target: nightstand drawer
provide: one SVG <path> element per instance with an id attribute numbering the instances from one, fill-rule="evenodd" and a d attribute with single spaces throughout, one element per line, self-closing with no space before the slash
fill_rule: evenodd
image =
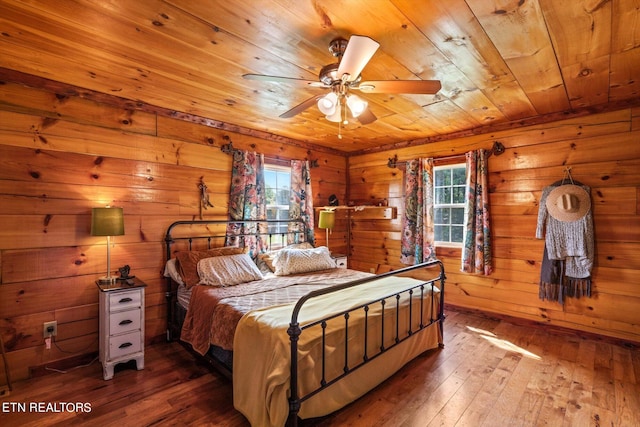
<path id="1" fill-rule="evenodd" d="M 139 330 L 134 332 L 109 338 L 109 353 L 110 359 L 114 359 L 123 356 L 141 351 L 141 334 Z"/>
<path id="2" fill-rule="evenodd" d="M 116 292 L 109 294 L 109 311 L 112 312 L 140 307 L 141 303 L 141 294 L 140 290 L 131 290 L 133 291 Z"/>
<path id="3" fill-rule="evenodd" d="M 115 335 L 131 331 L 139 330 L 141 321 L 141 313 L 139 309 L 135 309 L 131 310 L 123 311 L 112 314 L 109 319 L 109 335 Z"/>

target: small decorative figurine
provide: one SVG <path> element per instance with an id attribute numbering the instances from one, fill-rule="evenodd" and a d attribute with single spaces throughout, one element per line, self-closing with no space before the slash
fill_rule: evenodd
<path id="1" fill-rule="evenodd" d="M 129 265 L 125 265 L 125 266 L 119 268 L 118 270 L 120 274 L 120 278 L 119 276 L 118 280 L 125 280 L 135 278 L 135 276 L 133 276 L 129 275 L 130 271 L 130 267 Z"/>
<path id="2" fill-rule="evenodd" d="M 207 192 L 207 187 L 203 180 L 203 177 L 200 177 L 200 182 L 198 186 L 200 193 L 201 200 L 200 207 L 200 219 L 203 219 L 203 209 L 208 209 L 208 207 L 214 207 L 214 205 L 210 202 L 209 198 L 209 194 Z"/>

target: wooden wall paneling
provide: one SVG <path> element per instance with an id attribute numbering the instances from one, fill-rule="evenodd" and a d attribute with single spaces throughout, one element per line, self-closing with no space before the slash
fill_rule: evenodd
<path id="1" fill-rule="evenodd" d="M 510 217 L 517 215 L 537 215 L 539 210 L 538 201 L 540 199 L 541 191 L 515 191 L 513 192 L 494 192 L 489 195 L 491 210 L 491 215 L 503 215 Z"/>
<path id="2" fill-rule="evenodd" d="M 510 170 L 531 169 L 558 166 L 571 166 L 573 170 L 579 170 L 579 165 L 586 163 L 613 162 L 622 159 L 637 159 L 639 150 L 636 141 L 638 135 L 628 132 L 614 135 L 584 138 L 577 141 L 571 140 L 521 147 L 516 150 L 508 151 L 504 154 L 495 158 L 491 166 L 492 172 L 497 172 L 505 169 Z M 583 183 L 589 185 L 589 181 Z M 616 143 L 612 144 L 613 139 Z M 558 179 L 563 178 L 559 175 Z"/>
<path id="3" fill-rule="evenodd" d="M 116 159 L 126 159 L 222 170 L 228 170 L 230 162 L 228 157 L 211 154 L 212 150 L 220 151 L 215 148 L 197 144 L 189 144 L 142 134 L 123 134 L 120 130 L 94 127 L 87 125 L 58 120 L 52 122 L 40 117 L 4 111 L 0 111 L 0 121 L 5 123 L 0 136 L 9 145 L 48 150 L 88 154 Z"/>
<path id="4" fill-rule="evenodd" d="M 634 215 L 615 215 L 611 214 L 604 217 L 596 217 L 598 218 L 594 225 L 596 240 L 604 242 L 631 242 L 640 243 L 640 216 Z"/>
<path id="5" fill-rule="evenodd" d="M 153 120 L 148 115 L 129 125 L 117 120 L 127 111 L 73 98 L 60 105 L 48 95 L 13 85 L 0 85 L 0 221 L 9 225 L 0 229 L 0 329 L 6 342 L 11 342 L 10 363 L 14 379 L 29 376 L 29 368 L 70 356 L 56 351 L 45 351 L 41 336 L 41 323 L 54 317 L 60 324 L 61 344 L 80 353 L 97 349 L 91 325 L 97 322 L 95 278 L 104 274 L 106 252 L 103 240 L 89 235 L 90 208 L 107 201 L 124 206 L 127 234 L 117 238 L 112 254 L 112 266 L 127 264 L 147 283 L 147 340 L 161 339 L 164 332 L 163 232 L 172 221 L 197 217 L 199 203 L 197 185 L 201 176 L 207 182 L 214 208 L 205 212 L 206 217 L 226 217 L 230 158 L 219 150 L 219 144 L 231 139 L 237 148 L 262 150 L 269 156 L 317 159 L 319 167 L 312 170 L 315 206 L 323 206 L 331 193 L 337 195 L 342 203 L 384 200 L 398 209 L 398 219 L 381 221 L 339 219 L 331 235 L 330 248 L 334 253 L 350 253 L 351 268 L 380 272 L 403 267 L 399 261 L 402 206 L 401 170 L 387 168 L 388 157 L 407 159 L 422 155 L 447 156 L 479 147 L 490 148 L 495 139 L 505 141 L 506 153 L 489 160 L 493 229 L 495 273 L 488 278 L 460 273 L 459 249 L 437 248 L 450 276 L 448 303 L 636 341 L 640 341 L 633 311 L 640 297 L 636 285 L 640 271 L 638 223 L 640 212 L 640 149 L 637 143 L 637 108 L 571 119 L 547 124 L 357 156 L 347 158 L 322 151 L 317 152 L 296 146 L 167 119 L 158 120 L 157 133 Z M 538 201 L 543 187 L 562 177 L 565 165 L 571 165 L 573 177 L 591 186 L 597 240 L 593 298 L 573 300 L 563 306 L 537 298 L 543 242 L 534 238 Z M 317 241 L 324 244 L 324 230 L 315 229 Z M 60 108 L 65 112 L 56 120 L 50 120 Z"/>
<path id="6" fill-rule="evenodd" d="M 3 296 L 0 307 L 2 308 L 3 317 L 9 318 L 60 309 L 87 305 L 97 303 L 94 280 L 100 276 L 77 276 L 61 278 L 49 278 L 37 281 L 26 281 L 11 283 L 3 283 L 0 287 Z"/>
<path id="7" fill-rule="evenodd" d="M 129 109 L 118 109 L 84 99 L 80 97 L 68 94 L 56 93 L 35 89 L 13 83 L 4 82 L 8 90 L 0 90 L 0 107 L 4 110 L 30 115 L 40 116 L 51 121 L 61 120 L 108 128 L 112 128 L 134 133 L 152 135 L 156 135 L 156 118 L 155 114 Z"/>
<path id="8" fill-rule="evenodd" d="M 103 193 L 111 192 L 118 200 L 125 199 L 125 194 L 129 201 L 163 203 L 169 206 L 161 206 L 161 211 L 175 204 L 176 192 L 183 192 L 198 195 L 197 187 L 200 175 L 207 183 L 210 192 L 227 195 L 230 179 L 227 175 L 214 170 L 203 170 L 199 173 L 191 169 L 187 169 L 174 165 L 148 163 L 81 154 L 56 152 L 47 150 L 0 146 L 0 179 L 7 179 L 8 184 L 19 178 L 20 190 L 25 196 L 34 197 L 38 196 L 44 199 L 69 199 L 68 194 L 76 195 L 79 200 L 99 200 Z M 7 194 L 15 194 L 17 189 L 6 186 Z"/>
<path id="9" fill-rule="evenodd" d="M 2 319 L 0 325 L 3 329 L 4 343 L 6 351 L 11 351 L 41 345 L 42 339 L 42 326 L 44 322 L 55 319 L 55 315 L 53 311 L 48 311 L 32 314 Z"/>
<path id="10" fill-rule="evenodd" d="M 332 171 L 334 167 L 333 173 L 344 175 L 344 168 L 346 157 L 328 149 L 311 149 L 303 144 L 294 145 L 288 141 L 284 143 L 263 139 L 249 135 L 239 134 L 203 125 L 168 118 L 159 116 L 157 120 L 157 133 L 159 137 L 195 143 L 219 149 L 223 146 L 231 142 L 234 148 L 264 153 L 268 159 L 304 159 L 317 161 L 318 165 Z"/>
<path id="11" fill-rule="evenodd" d="M 612 242 L 602 242 L 596 241 L 596 261 L 597 265 L 612 268 L 625 268 L 640 269 L 640 244 L 636 243 Z"/>
<path id="12" fill-rule="evenodd" d="M 631 130 L 634 131 L 640 131 L 640 108 L 631 108 L 631 116 L 632 114 L 631 123 Z"/>
<path id="13" fill-rule="evenodd" d="M 399 161 L 422 157 L 432 157 L 436 158 L 462 154 L 470 150 L 481 148 L 490 149 L 496 140 L 502 142 L 507 149 L 507 153 L 492 160 L 492 170 L 503 170 L 508 168 L 500 167 L 497 159 L 508 154 L 510 149 L 542 143 L 569 140 L 578 140 L 584 138 L 629 132 L 630 128 L 629 118 L 630 114 L 628 109 L 615 111 L 568 119 L 545 124 L 528 126 L 464 137 L 456 140 L 454 145 L 449 140 L 430 142 L 426 144 L 418 144 L 416 140 L 413 145 L 395 150 L 365 154 L 350 157 L 350 166 L 359 167 L 378 166 L 397 155 Z"/>
<path id="14" fill-rule="evenodd" d="M 39 346 L 35 346 L 8 352 L 7 357 L 12 381 L 16 381 L 23 379 L 30 378 L 34 368 L 45 366 L 55 361 L 68 358 L 70 354 L 97 354 L 98 348 L 98 334 L 96 333 L 67 340 L 63 343 L 60 343 L 61 351 L 53 345 L 50 350 L 46 350 L 43 345 Z"/>
<path id="15" fill-rule="evenodd" d="M 592 190 L 600 188 L 634 187 L 640 175 L 639 171 L 640 161 L 636 159 L 623 160 L 574 165 L 571 170 L 571 174 L 574 180 L 592 187 Z M 563 179 L 566 168 L 563 164 L 557 166 L 528 169 L 526 175 L 517 170 L 506 171 L 502 170 L 490 171 L 490 182 L 491 190 L 496 193 L 513 193 L 521 191 L 540 191 L 546 186 Z M 592 191 L 592 197 L 597 195 Z"/>
<path id="16" fill-rule="evenodd" d="M 637 297 L 637 284 L 640 283 L 640 271 L 636 269 L 626 268 L 614 268 L 596 265 L 593 270 L 593 277 L 598 279 L 593 281 L 596 292 Z"/>
<path id="17" fill-rule="evenodd" d="M 97 299 L 95 301 L 89 304 L 80 305 L 76 305 L 66 308 L 57 308 L 55 311 L 56 320 L 60 323 L 66 323 L 91 319 L 97 319 L 98 311 L 99 309 Z"/>
<path id="18" fill-rule="evenodd" d="M 611 321 L 618 323 L 620 331 L 628 333 L 633 332 L 637 327 L 633 326 L 637 317 L 633 307 L 637 307 L 638 298 L 610 294 L 603 292 L 598 292 L 597 296 L 586 301 L 568 298 L 563 306 L 555 302 L 549 301 L 541 302 L 538 298 L 538 284 L 534 284 L 496 280 L 488 287 L 486 281 L 479 277 L 460 277 L 464 274 L 449 270 L 447 274 L 453 295 L 459 295 L 509 304 L 525 307 L 529 307 L 529 311 L 534 310 L 542 304 L 546 306 L 548 311 L 555 310 L 568 313 L 578 314 L 587 318 L 595 318 L 594 322 L 588 321 L 594 325 L 598 320 L 606 318 Z M 616 311 L 616 313 L 604 315 L 610 311 Z M 617 312 L 614 306 L 620 307 Z M 456 300 L 454 296 L 449 302 Z M 593 302 L 597 298 L 597 303 Z"/>
<path id="19" fill-rule="evenodd" d="M 94 247 L 55 247 L 39 249 L 4 250 L 2 271 L 3 283 L 13 283 L 21 281 L 39 280 L 45 278 L 64 277 L 88 274 L 94 274 L 107 273 L 101 271 L 106 263 L 106 250 L 103 245 Z M 112 254 L 112 265 L 116 265 L 119 258 L 119 249 Z M 57 260 L 51 263 L 50 260 Z"/>
<path id="20" fill-rule="evenodd" d="M 535 238 L 536 225 L 537 221 L 537 215 L 522 215 L 519 221 L 516 222 L 512 220 L 512 217 L 505 215 L 498 215 L 496 214 L 491 216 L 491 230 L 492 236 L 518 239 L 519 238 Z"/>
<path id="21" fill-rule="evenodd" d="M 637 307 L 640 294 L 634 284 L 638 282 L 638 223 L 640 184 L 640 149 L 637 132 L 633 126 L 634 114 L 628 109 L 515 129 L 440 142 L 401 148 L 391 151 L 350 156 L 350 192 L 362 198 L 382 198 L 392 192 L 391 188 L 394 184 L 401 188 L 401 177 L 389 176 L 386 159 L 396 156 L 400 161 L 421 156 L 445 156 L 462 153 L 474 146 L 489 148 L 491 139 L 505 143 L 506 153 L 489 159 L 494 274 L 486 277 L 460 273 L 460 250 L 438 247 L 437 254 L 445 263 L 448 278 L 446 300 L 448 304 L 506 314 L 536 321 L 640 342 L 633 307 Z M 571 166 L 572 178 L 591 186 L 596 245 L 595 267 L 592 272 L 594 297 L 574 299 L 564 305 L 538 299 L 538 286 L 544 241 L 535 238 L 539 200 L 544 187 L 562 178 L 567 166 Z M 377 230 L 362 226 L 353 230 L 352 249 L 354 254 L 368 253 L 373 247 L 382 262 L 389 246 L 399 250 L 400 240 L 390 241 L 387 236 L 401 233 L 401 221 L 385 223 L 385 228 Z M 386 264 L 353 256 L 351 265 L 364 270 L 373 268 L 377 271 L 401 267 L 398 260 L 388 260 Z M 625 299 L 621 312 L 615 313 L 615 306 Z M 402 200 L 398 199 L 398 216 L 402 215 Z M 379 247 L 384 240 L 385 254 Z"/>
<path id="22" fill-rule="evenodd" d="M 148 113 L 134 113 L 72 96 L 64 97 L 15 85 L 0 85 L 0 219 L 5 226 L 0 231 L 0 332 L 10 345 L 10 363 L 13 379 L 27 378 L 32 368 L 65 358 L 95 352 L 97 348 L 97 288 L 94 282 L 106 269 L 106 239 L 90 236 L 90 209 L 107 203 L 124 207 L 126 235 L 116 237 L 111 256 L 112 266 L 131 265 L 133 273 L 146 282 L 146 342 L 164 340 L 166 324 L 165 282 L 161 276 L 164 266 L 164 234 L 168 225 L 175 220 L 198 218 L 200 200 L 197 185 L 203 178 L 214 207 L 202 212 L 206 218 L 227 218 L 231 157 L 220 151 L 220 143 L 231 140 L 236 148 L 255 149 L 275 158 L 306 158 L 317 161 L 319 167 L 312 170 L 315 205 L 323 205 L 318 194 L 325 198 L 334 193 L 346 201 L 346 158 L 326 151 L 316 152 L 305 147 L 217 130 L 207 126 L 158 117 Z M 72 353 L 44 349 L 41 323 L 54 319 L 59 323 L 58 345 Z M 332 247 L 346 254 L 346 223 L 343 219 L 344 231 L 334 230 Z"/>

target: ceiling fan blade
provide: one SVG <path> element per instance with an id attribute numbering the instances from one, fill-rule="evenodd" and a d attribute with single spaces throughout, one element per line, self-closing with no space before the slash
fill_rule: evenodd
<path id="1" fill-rule="evenodd" d="M 279 82 L 293 84 L 300 86 L 315 87 L 330 87 L 318 81 L 316 81 L 287 77 L 275 76 L 256 74 L 244 74 L 242 77 L 249 80 L 266 81 Z"/>
<path id="2" fill-rule="evenodd" d="M 341 60 L 338 69 L 338 75 L 340 79 L 344 74 L 348 74 L 347 82 L 356 80 L 360 75 L 363 69 L 380 46 L 379 43 L 368 37 L 364 36 L 353 35 L 351 36 Z"/>
<path id="3" fill-rule="evenodd" d="M 377 117 L 372 113 L 370 108 L 366 108 L 357 118 L 357 119 L 361 124 L 366 125 L 371 123 L 377 120 Z"/>
<path id="4" fill-rule="evenodd" d="M 382 80 L 380 81 L 370 81 L 362 82 L 356 87 L 353 88 L 358 89 L 365 93 L 371 93 L 424 94 L 436 94 L 441 88 L 441 82 L 437 80 Z"/>
<path id="5" fill-rule="evenodd" d="M 297 105 L 284 113 L 283 113 L 278 117 L 285 118 L 291 118 L 309 108 L 317 103 L 318 99 L 322 98 L 325 94 L 321 94 L 310 98 Z"/>

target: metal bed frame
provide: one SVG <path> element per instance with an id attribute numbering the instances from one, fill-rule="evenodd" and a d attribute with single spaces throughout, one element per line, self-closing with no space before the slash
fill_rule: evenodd
<path id="1" fill-rule="evenodd" d="M 290 342 L 290 383 L 289 414 L 287 424 L 297 426 L 298 420 L 298 413 L 303 402 L 405 341 L 438 322 L 440 336 L 443 337 L 445 271 L 441 261 L 434 260 L 428 262 L 310 292 L 298 300 L 293 309 L 288 331 Z M 323 337 L 328 320 L 339 318 L 344 318 L 347 337 L 349 332 L 349 319 L 357 310 L 364 311 L 364 326 L 366 332 L 369 328 L 368 310 L 376 304 L 380 305 L 382 311 L 391 310 L 395 319 L 395 331 L 392 345 L 382 346 L 373 354 L 353 355 L 349 353 L 346 338 L 344 349 L 344 364 L 343 373 L 334 378 L 326 379 L 324 373 L 325 362 L 324 353 L 320 363 L 322 367 L 322 379 L 315 389 L 300 397 L 298 385 L 298 342 L 302 333 L 310 328 L 322 328 Z M 436 275 L 398 293 L 393 293 L 367 303 L 338 312 L 326 318 L 301 326 L 298 321 L 299 314 L 305 303 L 317 297 L 367 283 L 381 278 L 416 272 L 437 268 Z M 200 225 L 200 226 L 238 224 L 267 225 L 267 232 L 252 232 L 245 235 L 266 237 L 269 247 L 275 235 L 284 240 L 289 234 L 296 241 L 302 241 L 306 235 L 306 228 L 303 222 L 299 220 L 238 221 L 218 220 L 196 220 L 192 221 L 177 221 L 169 226 L 165 238 L 167 261 L 172 255 L 172 244 L 181 240 L 187 241 L 189 251 L 195 241 L 204 240 L 210 249 L 213 241 L 228 238 L 225 228 L 225 234 L 176 237 L 171 234 L 176 227 Z M 171 279 L 167 277 L 167 289 L 166 294 L 168 315 L 167 339 L 171 340 L 179 337 L 183 317 L 175 313 L 181 309 L 177 302 L 175 287 Z M 405 331 L 399 329 L 400 300 L 403 296 L 409 299 L 409 326 L 414 322 L 413 303 L 414 299 L 419 301 L 419 327 Z M 224 351 L 213 349 L 204 358 L 230 378 L 232 368 L 230 361 Z M 425 296 L 430 293 L 434 295 L 435 288 L 440 290 L 438 304 L 436 309 L 435 297 L 430 298 L 431 307 L 429 319 L 425 319 L 422 314 L 425 302 Z M 296 231 L 268 233 L 268 226 L 280 226 L 294 222 Z M 384 315 L 380 329 L 382 342 L 384 342 Z M 354 358 L 362 359 L 355 364 L 350 363 Z M 367 349 L 367 332 L 363 348 Z M 442 337 L 439 344 L 439 348 L 444 348 Z M 236 236 L 243 237 L 245 233 Z"/>

